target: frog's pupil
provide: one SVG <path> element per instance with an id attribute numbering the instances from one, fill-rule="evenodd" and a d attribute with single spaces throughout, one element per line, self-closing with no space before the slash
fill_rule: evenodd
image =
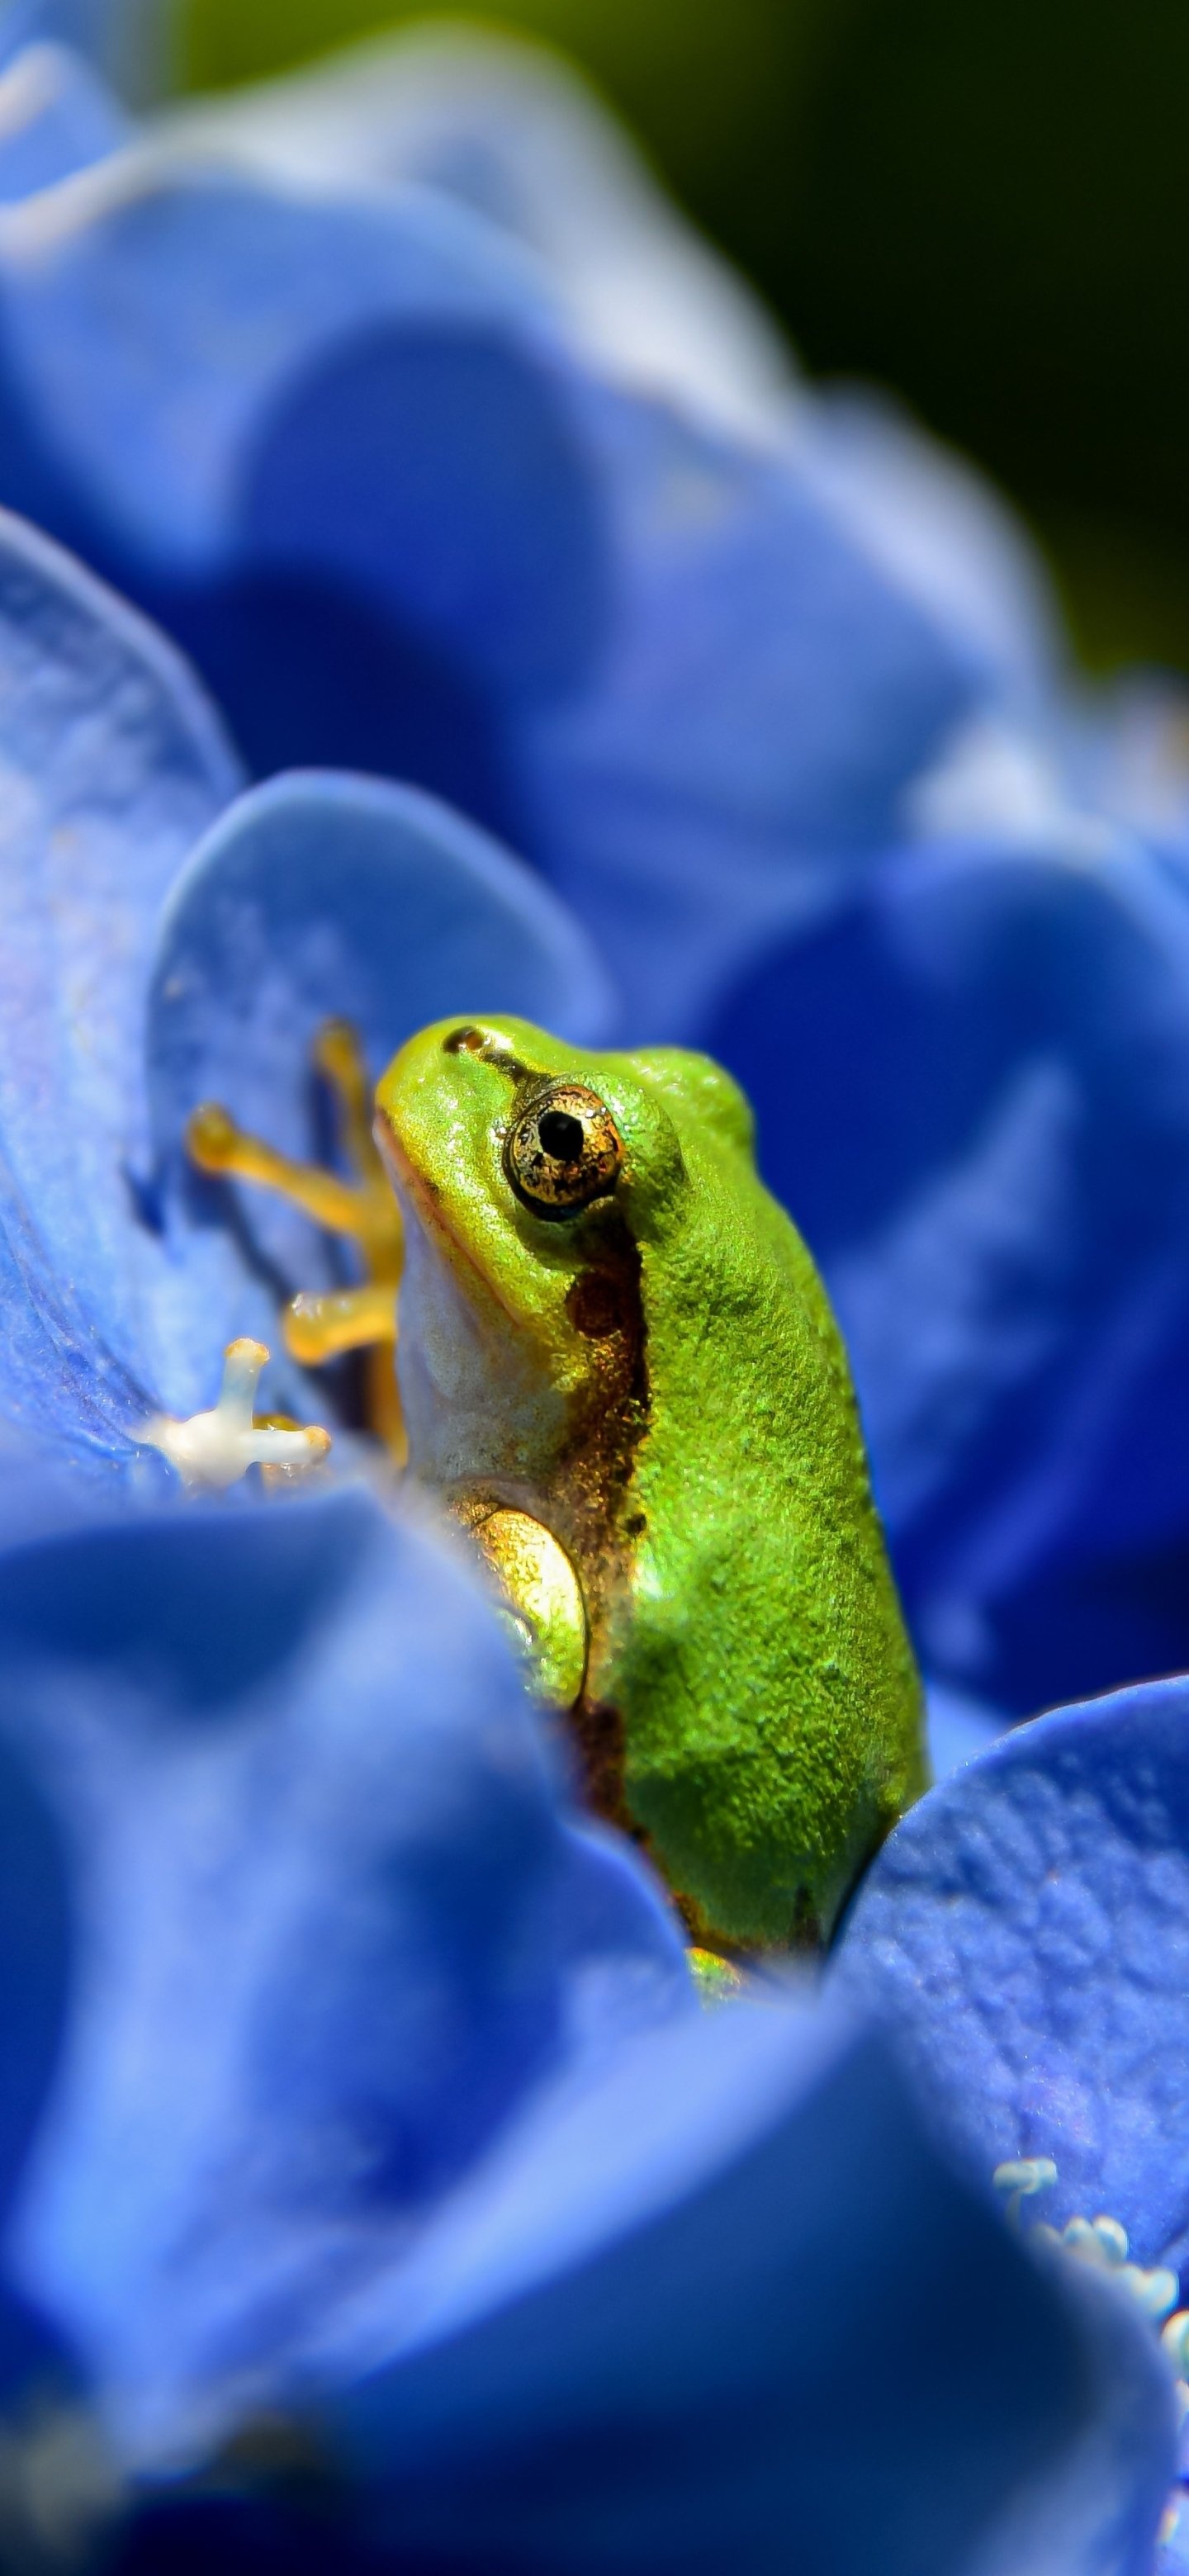
<path id="1" fill-rule="evenodd" d="M 564 1111 L 552 1109 L 541 1116 L 538 1129 L 541 1145 L 547 1156 L 562 1162 L 575 1162 L 581 1157 L 584 1140 L 584 1131 L 580 1119 Z"/>

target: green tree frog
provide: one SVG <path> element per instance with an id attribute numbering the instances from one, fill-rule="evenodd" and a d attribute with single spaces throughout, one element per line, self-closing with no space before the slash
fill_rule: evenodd
<path id="1" fill-rule="evenodd" d="M 515 1019 L 439 1022 L 405 1044 L 377 1086 L 375 1135 L 405 1222 L 398 1367 L 412 1473 L 473 1530 L 535 1638 L 545 1691 L 570 1706 L 594 1804 L 645 1844 L 675 1892 L 695 1941 L 730 1949 L 824 1941 L 859 1870 L 925 1780 L 919 1685 L 877 1519 L 843 1345 L 806 1246 L 756 1174 L 750 1108 L 729 1076 L 707 1058 L 668 1047 L 592 1056 Z"/>

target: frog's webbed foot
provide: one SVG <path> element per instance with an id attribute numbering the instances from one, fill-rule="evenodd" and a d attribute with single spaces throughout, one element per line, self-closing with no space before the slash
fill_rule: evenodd
<path id="1" fill-rule="evenodd" d="M 269 1483 L 288 1483 L 325 1457 L 331 1446 L 330 1435 L 320 1426 L 301 1426 L 284 1416 L 254 1414 L 253 1405 L 260 1374 L 270 1355 L 266 1345 L 243 1337 L 226 1346 L 221 1392 L 213 1408 L 184 1419 L 155 1415 L 140 1435 L 145 1444 L 159 1449 L 191 1491 L 221 1492 L 239 1480 L 253 1465 L 261 1467 Z"/>
<path id="2" fill-rule="evenodd" d="M 302 1364 L 315 1367 L 351 1349 L 368 1350 L 367 1409 L 369 1427 L 383 1440 L 396 1464 L 404 1464 L 407 1447 L 392 1356 L 397 1330 L 396 1308 L 402 1258 L 401 1217 L 371 1131 L 371 1088 L 357 1035 L 346 1022 L 330 1021 L 318 1032 L 313 1051 L 315 1064 L 335 1098 L 348 1177 L 317 1164 L 294 1160 L 239 1126 L 221 1104 L 207 1102 L 194 1111 L 186 1130 L 187 1151 L 203 1171 L 229 1175 L 269 1189 L 303 1210 L 317 1225 L 355 1244 L 364 1275 L 358 1283 L 324 1293 L 298 1294 L 285 1312 L 281 1322 L 288 1351 Z"/>

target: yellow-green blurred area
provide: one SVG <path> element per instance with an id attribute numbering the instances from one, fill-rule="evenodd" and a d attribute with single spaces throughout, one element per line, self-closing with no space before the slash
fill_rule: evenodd
<path id="1" fill-rule="evenodd" d="M 632 127 L 681 203 L 753 278 L 785 321 L 810 371 L 879 378 L 990 469 L 1026 509 L 1055 567 L 1083 656 L 1099 667 L 1134 658 L 1189 664 L 1189 312 L 1184 276 L 1189 237 L 1184 138 L 1189 117 L 1189 0 L 884 0 L 526 0 L 489 22 L 547 38 L 579 62 Z M 379 0 L 188 0 L 186 76 L 195 88 L 238 82 L 301 61 L 364 33 L 436 14 Z"/>

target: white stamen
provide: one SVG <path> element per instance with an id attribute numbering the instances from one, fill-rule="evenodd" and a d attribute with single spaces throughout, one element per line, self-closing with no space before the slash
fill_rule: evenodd
<path id="1" fill-rule="evenodd" d="M 1057 2181 L 1057 2167 L 1051 2158 L 1040 2157 L 1011 2160 L 1002 2163 L 993 2171 L 993 2187 L 1007 2195 L 1006 2216 L 1010 2224 L 1018 2227 L 1021 2223 L 1021 2204 L 1024 2199 L 1050 2187 Z"/>
<path id="2" fill-rule="evenodd" d="M 1162 2348 L 1172 2371 L 1174 2397 L 1179 2428 L 1189 2417 L 1189 2309 L 1174 2310 L 1179 2293 L 1179 2276 L 1168 2266 L 1143 2267 L 1131 2261 L 1128 2233 L 1118 2220 L 1102 2213 L 1091 2221 L 1075 2215 L 1061 2230 L 1044 2223 L 1034 2224 L 1028 2232 L 1028 2243 L 1053 2248 L 1107 2274 L 1135 2299 L 1154 2327 L 1159 2327 Z M 993 2177 L 995 2186 L 1011 2193 L 1008 2215 L 1014 2215 L 1018 2228 L 1021 2197 L 1057 2180 L 1057 2168 L 1051 2159 L 1024 2159 L 997 2167 Z M 1160 2544 L 1167 2545 L 1178 2525 L 1182 2502 L 1180 2490 L 1173 2490 L 1159 2531 Z"/>
<path id="3" fill-rule="evenodd" d="M 157 1415 L 145 1427 L 140 1438 L 163 1453 L 190 1490 L 223 1491 L 240 1479 L 253 1464 L 292 1473 L 306 1470 L 326 1456 L 332 1444 L 328 1432 L 317 1426 L 286 1428 L 256 1423 L 252 1409 L 260 1375 L 271 1354 L 265 1344 L 244 1337 L 226 1346 L 221 1392 L 215 1407 L 185 1419 Z"/>

